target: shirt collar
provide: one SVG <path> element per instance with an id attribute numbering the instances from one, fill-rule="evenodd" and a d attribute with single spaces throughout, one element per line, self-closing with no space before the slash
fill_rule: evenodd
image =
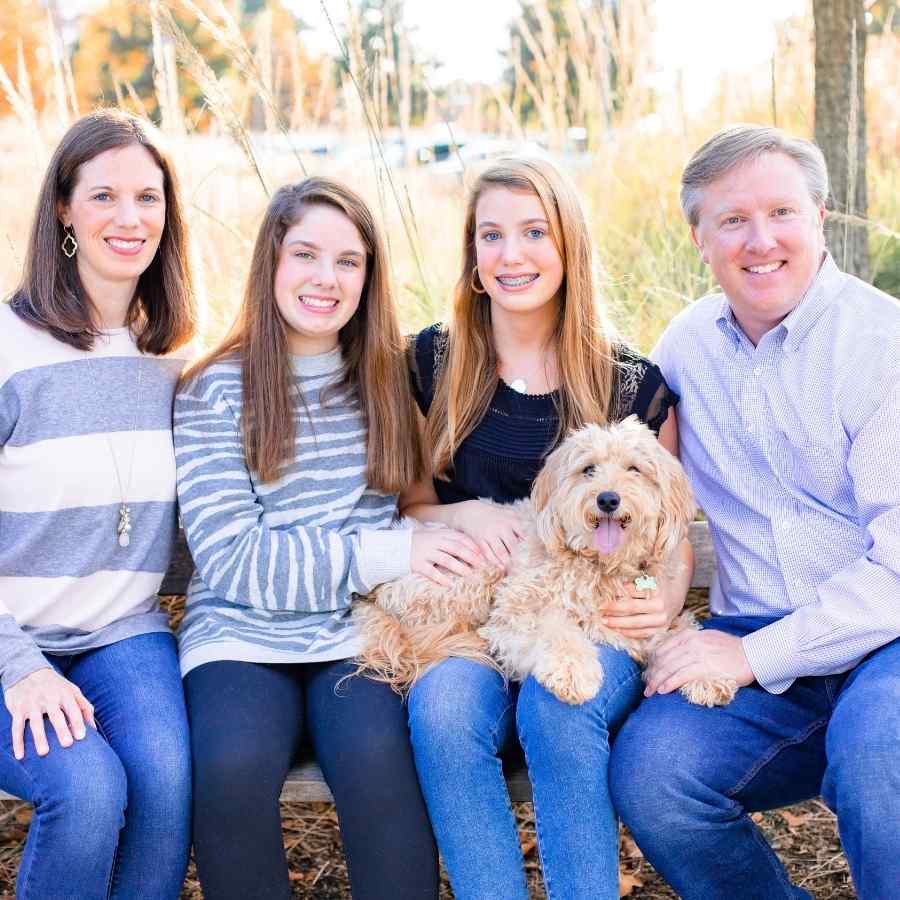
<path id="1" fill-rule="evenodd" d="M 847 276 L 839 270 L 831 254 L 826 251 L 823 263 L 803 298 L 782 323 L 787 332 L 785 343 L 786 348 L 796 349 L 809 331 L 838 296 Z"/>
<path id="2" fill-rule="evenodd" d="M 846 277 L 838 268 L 831 254 L 826 250 L 822 265 L 801 300 L 784 320 L 776 327 L 782 329 L 786 334 L 784 345 L 785 349 L 798 347 L 803 338 L 838 295 Z M 727 297 L 723 294 L 716 321 L 717 325 L 722 333 L 730 336 L 736 347 L 747 339 L 735 318 Z"/>

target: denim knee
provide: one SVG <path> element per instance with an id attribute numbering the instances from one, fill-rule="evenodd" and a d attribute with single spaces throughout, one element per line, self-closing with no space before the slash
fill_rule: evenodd
<path id="1" fill-rule="evenodd" d="M 411 740 L 417 753 L 430 752 L 456 762 L 475 752 L 490 748 L 495 754 L 504 744 L 507 729 L 511 728 L 513 699 L 501 676 L 495 671 L 483 665 L 462 659 L 449 659 L 439 664 L 415 684 L 409 696 L 408 707 Z"/>
<path id="2" fill-rule="evenodd" d="M 32 798 L 37 818 L 52 818 L 57 828 L 69 834 L 74 842 L 71 850 L 77 849 L 82 853 L 90 853 L 93 845 L 106 846 L 111 838 L 114 847 L 117 834 L 123 826 L 127 799 L 127 780 L 124 768 L 116 755 L 100 736 L 89 730 L 89 735 L 66 749 L 52 742 L 51 753 L 42 759 L 44 764 L 32 768 L 35 784 L 35 792 Z"/>
<path id="3" fill-rule="evenodd" d="M 856 684 L 839 703 L 828 726 L 826 741 L 828 762 L 822 789 L 823 797 L 831 808 L 838 812 L 856 808 L 881 829 L 890 821 L 896 821 L 900 807 L 900 771 L 897 766 L 898 748 L 900 744 L 900 676 L 883 677 L 864 685 Z"/>
<path id="4" fill-rule="evenodd" d="M 667 705 L 667 698 L 654 698 L 644 702 L 624 724 L 614 741 L 609 766 L 609 783 L 613 803 L 623 821 L 633 830 L 640 830 L 641 823 L 648 823 L 654 830 L 675 829 L 691 816 L 692 802 L 702 791 L 702 775 L 706 768 L 704 743 L 696 737 L 679 729 L 675 716 L 666 715 L 662 708 Z"/>
<path id="5" fill-rule="evenodd" d="M 623 653 L 608 647 L 598 647 L 598 654 L 605 673 L 604 681 L 597 695 L 585 703 L 574 705 L 559 700 L 533 677 L 529 677 L 521 684 L 516 711 L 518 733 L 524 746 L 530 741 L 538 741 L 550 751 L 563 755 L 574 750 L 579 751 L 580 759 L 588 748 L 601 751 L 604 756 L 608 753 L 610 735 L 616 733 L 628 715 L 639 703 L 642 690 L 640 671 L 636 664 Z"/>

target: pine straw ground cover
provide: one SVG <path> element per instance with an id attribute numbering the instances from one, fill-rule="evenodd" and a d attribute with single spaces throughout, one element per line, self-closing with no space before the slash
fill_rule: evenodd
<path id="1" fill-rule="evenodd" d="M 855 896 L 836 832 L 834 816 L 820 801 L 812 801 L 791 808 L 755 816 L 796 882 L 804 887 L 818 900 L 852 900 Z M 347 874 L 340 847 L 340 837 L 333 806 L 323 803 L 283 804 L 284 841 L 289 858 L 294 897 L 306 900 L 343 900 L 350 897 Z M 13 898 L 18 863 L 31 814 L 27 804 L 5 801 L 0 810 L 0 898 Z M 635 900 L 671 900 L 676 896 L 653 871 L 626 832 L 621 841 L 621 894 Z M 547 897 L 541 884 L 532 807 L 524 803 L 515 805 L 532 897 L 536 900 Z M 201 900 L 202 896 L 192 863 L 181 900 Z M 453 897 L 444 877 L 441 899 Z"/>

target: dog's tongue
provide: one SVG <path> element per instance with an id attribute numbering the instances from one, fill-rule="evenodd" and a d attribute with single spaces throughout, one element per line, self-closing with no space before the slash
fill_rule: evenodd
<path id="1" fill-rule="evenodd" d="M 621 525 L 613 519 L 608 517 L 604 517 L 600 521 L 594 533 L 594 546 L 601 553 L 608 554 L 613 552 L 620 547 L 624 539 L 624 531 Z"/>

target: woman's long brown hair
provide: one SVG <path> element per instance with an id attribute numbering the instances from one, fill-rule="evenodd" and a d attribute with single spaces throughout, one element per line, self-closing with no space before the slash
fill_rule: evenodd
<path id="1" fill-rule="evenodd" d="M 82 165 L 105 151 L 136 144 L 147 150 L 164 175 L 165 222 L 159 247 L 148 268 L 141 275 L 126 317 L 140 351 L 159 355 L 172 351 L 191 339 L 195 326 L 195 312 L 186 227 L 175 170 L 163 146 L 162 136 L 150 123 L 119 110 L 98 110 L 77 120 L 63 136 L 52 157 L 40 189 L 21 281 L 9 299 L 13 310 L 25 321 L 52 334 L 55 338 L 78 349 L 90 350 L 99 331 L 91 303 L 78 274 L 77 257 L 68 259 L 60 249 L 66 234 L 59 218 L 59 207 L 69 205 Z"/>
<path id="2" fill-rule="evenodd" d="M 239 353 L 242 370 L 242 437 L 247 464 L 264 481 L 274 480 L 294 454 L 296 426 L 293 396 L 297 389 L 293 381 L 286 325 L 276 305 L 274 283 L 284 236 L 312 205 L 327 205 L 343 213 L 357 229 L 366 251 L 366 275 L 358 309 L 338 334 L 346 372 L 340 386 L 356 389 L 367 429 L 367 479 L 370 486 L 394 494 L 423 477 L 424 463 L 399 326 L 390 290 L 385 246 L 379 228 L 366 203 L 351 190 L 331 179 L 315 177 L 280 188 L 271 199 L 257 237 L 240 310 L 230 332 L 216 348 L 188 369 L 183 378 L 191 377 L 228 354 Z"/>
<path id="3" fill-rule="evenodd" d="M 613 389 L 615 363 L 612 352 L 611 331 L 604 316 L 597 287 L 593 247 L 582 207 L 575 188 L 554 165 L 542 159 L 513 157 L 497 160 L 481 172 L 469 191 L 464 222 L 462 265 L 454 293 L 451 319 L 448 328 L 448 347 L 436 384 L 426 428 L 432 452 L 432 471 L 439 477 L 446 477 L 458 447 L 483 418 L 498 384 L 497 354 L 494 343 L 489 296 L 474 292 L 471 276 L 476 265 L 475 239 L 477 202 L 485 191 L 496 188 L 533 193 L 540 199 L 549 223 L 550 235 L 562 259 L 565 276 L 560 290 L 560 312 L 554 337 L 560 385 L 555 397 L 559 418 L 559 437 L 587 423 L 607 423 Z"/>

